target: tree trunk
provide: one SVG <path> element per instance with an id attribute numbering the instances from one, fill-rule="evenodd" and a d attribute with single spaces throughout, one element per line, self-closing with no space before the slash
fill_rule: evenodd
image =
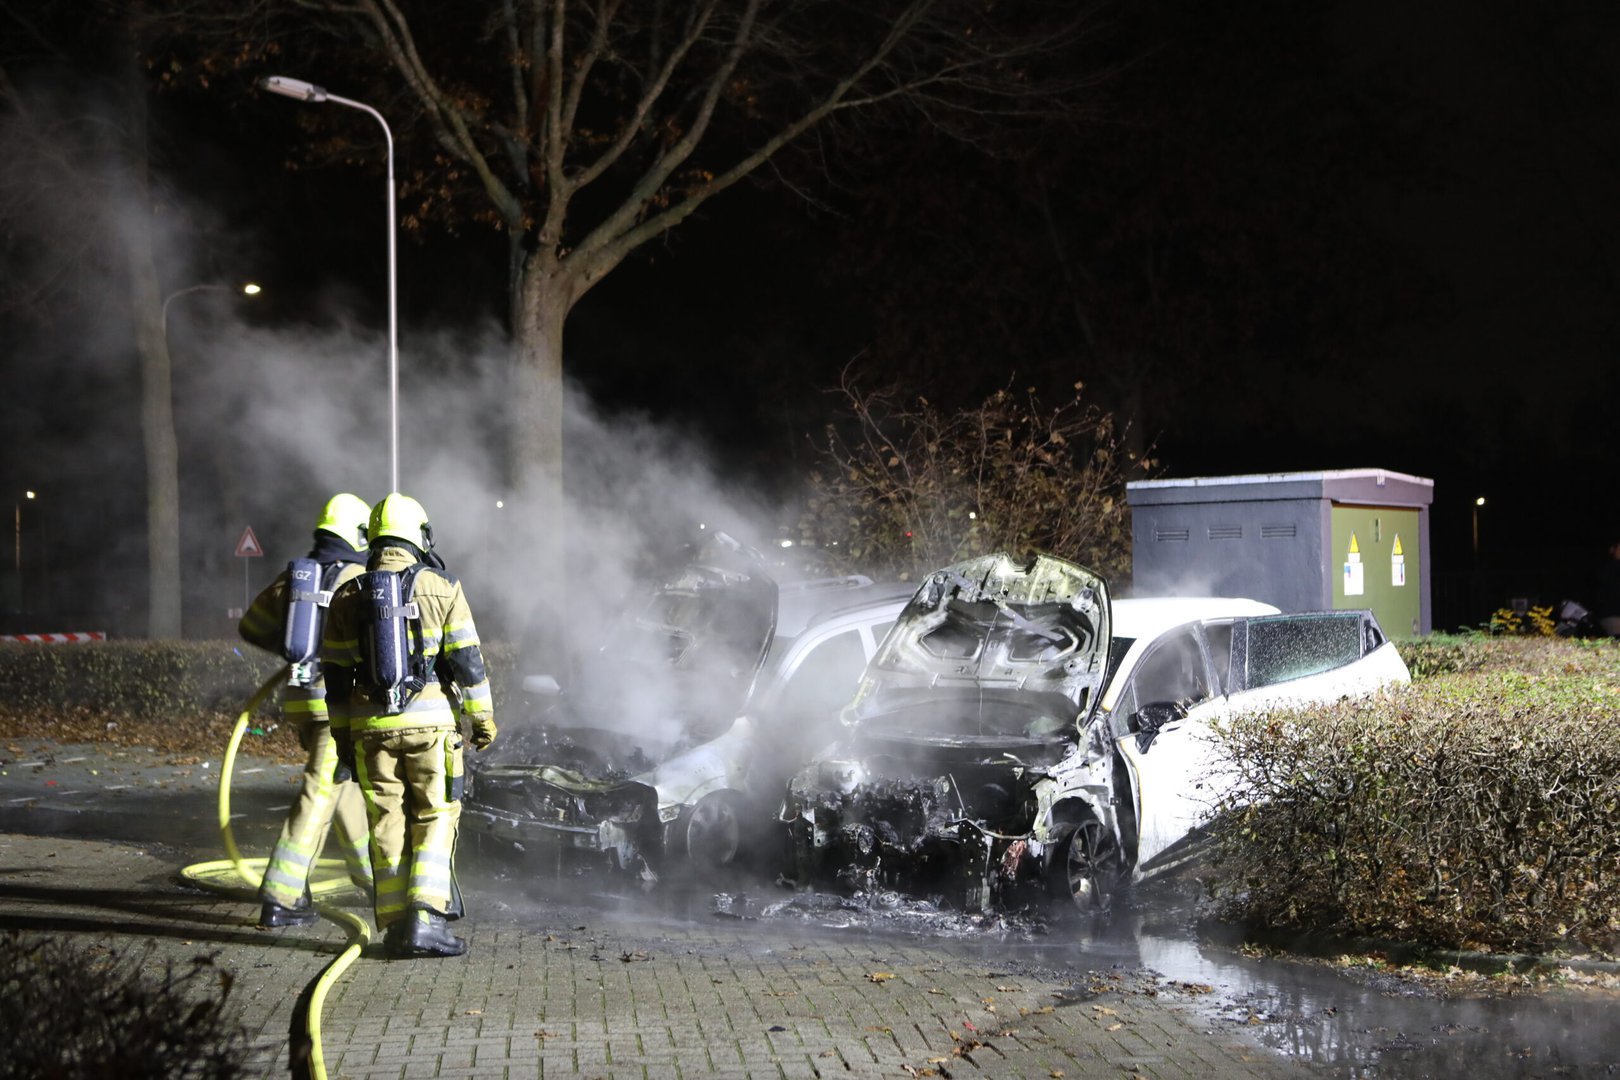
<path id="1" fill-rule="evenodd" d="M 574 298 L 570 277 L 539 252 L 513 263 L 512 298 L 513 357 L 507 428 L 509 478 L 514 495 L 511 518 L 515 524 L 502 539 L 502 565 L 530 582 L 535 603 L 520 630 L 525 654 L 548 670 L 561 671 L 564 660 L 559 629 L 568 618 L 567 575 L 568 526 L 563 479 L 563 436 L 564 394 L 562 356 L 564 323 Z"/>
<path id="2" fill-rule="evenodd" d="M 127 160 L 132 208 L 126 238 L 135 339 L 140 361 L 142 400 L 141 412 L 147 483 L 148 588 L 148 636 L 152 638 L 179 638 L 182 632 L 182 595 L 180 578 L 178 452 L 172 400 L 171 365 L 163 317 L 161 291 L 155 264 L 152 231 L 152 202 L 148 169 L 147 114 L 144 86 L 132 58 L 129 100 L 130 127 Z"/>
<path id="3" fill-rule="evenodd" d="M 568 276 L 534 254 L 525 261 L 512 284 L 513 367 L 512 410 L 508 432 L 510 481 L 523 504 L 546 514 L 560 509 L 562 484 L 563 348 L 564 323 L 572 303 L 572 288 Z"/>

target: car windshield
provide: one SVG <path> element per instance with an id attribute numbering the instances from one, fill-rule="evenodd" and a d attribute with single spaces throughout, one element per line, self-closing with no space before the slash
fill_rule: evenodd
<path id="1" fill-rule="evenodd" d="M 752 670 L 760 655 L 762 638 L 769 632 L 771 613 L 724 589 L 663 592 L 652 597 L 647 606 L 621 629 L 622 639 L 612 652 L 631 663 L 666 666 L 683 671 L 715 672 L 731 676 L 740 667 Z"/>

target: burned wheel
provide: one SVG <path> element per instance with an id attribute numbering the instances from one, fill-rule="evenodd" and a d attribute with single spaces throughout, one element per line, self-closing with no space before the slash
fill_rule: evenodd
<path id="1" fill-rule="evenodd" d="M 1112 868 L 1113 861 L 1101 824 L 1093 820 L 1083 820 L 1077 824 L 1060 844 L 1052 862 L 1050 882 L 1055 897 L 1068 901 L 1080 913 L 1100 913 L 1108 910 L 1111 902 L 1111 891 L 1117 878 Z"/>
<path id="2" fill-rule="evenodd" d="M 721 791 L 706 796 L 685 813 L 683 830 L 687 855 L 693 867 L 699 871 L 716 869 L 730 865 L 736 858 L 741 848 L 743 835 L 742 814 L 736 798 L 732 793 Z"/>

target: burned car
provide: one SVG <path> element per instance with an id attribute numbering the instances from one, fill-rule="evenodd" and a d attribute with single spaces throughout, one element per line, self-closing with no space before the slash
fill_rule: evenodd
<path id="1" fill-rule="evenodd" d="M 937 570 L 924 581 L 866 671 L 855 699 L 843 711 L 844 737 L 793 778 L 780 816 L 791 830 L 796 881 L 835 880 L 850 890 L 896 889 L 904 892 L 938 894 L 970 910 L 983 909 L 1012 887 L 1039 878 L 1043 851 L 1030 835 L 1040 806 L 1038 787 L 1076 748 L 1082 724 L 1104 686 L 1111 634 L 1109 598 L 1104 580 L 1083 568 L 1046 554 L 1024 563 L 998 553 Z"/>
<path id="2" fill-rule="evenodd" d="M 1023 564 L 997 554 L 938 571 L 926 581 L 869 667 L 856 700 L 843 711 L 844 735 L 793 778 L 781 814 L 793 837 L 796 882 L 804 885 L 833 882 L 850 891 L 899 890 L 979 910 L 1055 896 L 1085 908 L 1103 907 L 1114 888 L 1183 866 L 1198 853 L 1220 778 L 1209 725 L 1236 711 L 1331 700 L 1407 680 L 1406 668 L 1369 611 L 1337 611 L 1285 616 L 1272 606 L 1246 599 L 1187 598 L 1109 601 L 1104 582 L 1086 570 L 1048 555 Z"/>
<path id="3" fill-rule="evenodd" d="M 1288 614 L 1249 599 L 1156 598 L 1118 601 L 1114 606 L 1113 672 L 1077 753 L 1060 764 L 1040 786 L 1033 840 L 1050 853 L 1049 880 L 1055 892 L 1085 909 L 1105 906 L 1114 887 L 1172 872 L 1196 860 L 1208 835 L 1209 818 L 1225 783 L 1211 726 L 1230 716 L 1281 706 L 1297 706 L 1368 694 L 1410 680 L 1408 668 L 1369 610 L 1341 610 Z"/>
<path id="4" fill-rule="evenodd" d="M 773 862 L 780 849 L 760 823 L 771 823 L 787 778 L 836 725 L 837 708 L 852 696 L 863 668 L 914 589 L 906 584 L 878 584 L 858 575 L 777 586 L 757 551 L 717 533 L 682 570 L 651 591 L 644 605 L 621 618 L 566 692 L 548 675 L 525 680 L 536 715 L 504 726 L 502 738 L 473 774 L 461 820 L 482 846 L 595 853 L 650 883 L 677 866 L 705 870 L 729 864 L 753 850 L 766 850 Z"/>

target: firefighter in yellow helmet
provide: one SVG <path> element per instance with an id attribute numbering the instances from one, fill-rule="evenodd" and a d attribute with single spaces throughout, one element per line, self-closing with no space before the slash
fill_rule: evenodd
<path id="1" fill-rule="evenodd" d="M 462 917 L 463 907 L 453 868 L 464 773 L 459 715 L 470 721 L 473 747 L 484 750 L 496 736 L 490 690 L 473 617 L 459 584 L 433 552 L 432 529 L 422 505 L 408 496 L 393 492 L 375 506 L 371 514 L 369 571 L 334 597 L 322 651 L 334 711 L 346 712 L 357 774 L 370 814 L 376 921 L 389 956 L 457 956 L 466 951 L 466 941 L 451 934 L 446 922 Z"/>
<path id="2" fill-rule="evenodd" d="M 363 573 L 370 507 L 355 495 L 344 493 L 333 496 L 325 505 L 314 529 L 314 546 L 305 560 L 296 560 L 259 594 L 240 621 L 239 632 L 247 642 L 282 656 L 292 664 L 292 676 L 283 696 L 283 720 L 296 729 L 307 755 L 300 789 L 269 860 L 260 889 L 261 928 L 311 924 L 317 920 L 308 891 L 308 875 L 335 821 L 338 840 L 351 880 L 365 892 L 371 890 L 372 876 L 368 854 L 369 834 L 365 805 L 350 770 L 339 765 L 318 653 L 326 604 L 338 587 Z"/>

